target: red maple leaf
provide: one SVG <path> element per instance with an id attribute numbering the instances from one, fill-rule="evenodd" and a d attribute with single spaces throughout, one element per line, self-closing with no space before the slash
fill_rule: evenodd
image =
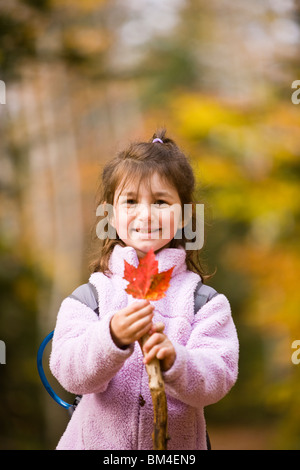
<path id="1" fill-rule="evenodd" d="M 165 293 L 170 284 L 170 280 L 174 267 L 164 272 L 158 273 L 158 262 L 155 257 L 153 249 L 151 249 L 140 262 L 137 268 L 136 268 L 125 261 L 124 277 L 129 283 L 125 289 L 127 293 L 132 295 L 135 298 L 153 300 L 158 300 L 162 298 L 166 295 Z"/>

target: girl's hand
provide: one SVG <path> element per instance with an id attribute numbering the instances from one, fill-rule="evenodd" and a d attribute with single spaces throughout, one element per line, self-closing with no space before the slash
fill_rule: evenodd
<path id="1" fill-rule="evenodd" d="M 150 337 L 145 343 L 143 347 L 144 359 L 144 363 L 147 364 L 155 357 L 161 361 L 161 368 L 164 372 L 170 369 L 174 362 L 176 357 L 176 353 L 173 344 L 163 332 L 164 327 L 163 323 L 156 323 L 149 331 Z"/>
<path id="2" fill-rule="evenodd" d="M 123 348 L 134 342 L 139 340 L 144 334 L 148 333 L 152 326 L 153 311 L 154 307 L 150 304 L 148 300 L 144 300 L 140 301 L 136 301 L 123 309 L 116 312 L 111 319 L 110 328 L 112 339 L 118 347 Z"/>

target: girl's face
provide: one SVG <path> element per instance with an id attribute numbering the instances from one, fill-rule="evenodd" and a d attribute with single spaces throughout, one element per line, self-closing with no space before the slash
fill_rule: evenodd
<path id="1" fill-rule="evenodd" d="M 128 246 L 134 247 L 140 259 L 152 248 L 155 252 L 163 247 L 167 247 L 176 234 L 178 228 L 182 227 L 182 219 L 181 202 L 177 191 L 173 186 L 162 180 L 158 173 L 154 173 L 149 179 L 146 184 L 142 181 L 137 191 L 137 184 L 131 183 L 122 187 L 122 181 L 117 189 L 114 198 L 114 219 L 112 223 L 116 230 L 120 239 Z"/>

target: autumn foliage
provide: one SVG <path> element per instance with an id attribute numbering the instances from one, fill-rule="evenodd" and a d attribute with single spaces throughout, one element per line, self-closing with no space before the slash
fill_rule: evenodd
<path id="1" fill-rule="evenodd" d="M 174 267 L 164 272 L 158 273 L 158 262 L 155 257 L 153 249 L 151 249 L 140 262 L 137 268 L 136 268 L 125 261 L 124 277 L 129 283 L 126 289 L 126 292 L 135 298 L 151 300 L 158 300 L 164 297 L 167 289 L 168 289 L 170 280 Z"/>

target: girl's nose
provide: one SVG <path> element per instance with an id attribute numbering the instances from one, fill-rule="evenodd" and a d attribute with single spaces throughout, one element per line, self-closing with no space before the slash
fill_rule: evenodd
<path id="1" fill-rule="evenodd" d="M 137 215 L 140 220 L 151 220 L 151 205 L 149 204 L 140 204 L 138 208 L 138 213 Z"/>

